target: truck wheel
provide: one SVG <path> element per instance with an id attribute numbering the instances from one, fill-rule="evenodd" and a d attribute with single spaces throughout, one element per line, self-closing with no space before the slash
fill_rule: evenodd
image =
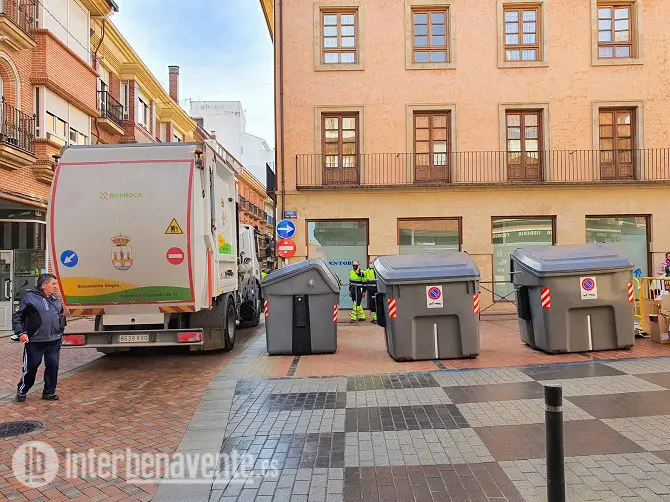
<path id="1" fill-rule="evenodd" d="M 236 335 L 236 311 L 233 299 L 230 296 L 227 300 L 225 319 L 224 344 L 224 351 L 230 351 L 234 347 Z"/>

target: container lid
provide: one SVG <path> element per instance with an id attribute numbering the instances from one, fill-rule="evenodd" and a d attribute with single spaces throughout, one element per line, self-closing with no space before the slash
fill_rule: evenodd
<path id="1" fill-rule="evenodd" d="M 315 270 L 319 273 L 323 280 L 332 291 L 336 293 L 340 293 L 340 284 L 339 279 L 321 259 L 310 259 L 286 266 L 273 271 L 266 276 L 260 283 L 263 288 L 273 285 L 281 281 L 286 280 L 311 270 Z"/>
<path id="2" fill-rule="evenodd" d="M 613 249 L 602 244 L 593 243 L 589 244 L 532 247 L 515 250 L 512 256 L 513 260 L 537 276 L 545 276 L 555 274 L 564 274 L 572 272 L 633 270 L 632 262 L 619 254 Z"/>
<path id="3" fill-rule="evenodd" d="M 374 263 L 374 267 L 377 277 L 386 284 L 402 283 L 443 282 L 456 282 L 470 280 L 479 280 L 480 274 L 476 265 L 470 256 L 464 252 L 446 252 L 438 254 L 404 255 L 382 256 L 377 258 Z"/>

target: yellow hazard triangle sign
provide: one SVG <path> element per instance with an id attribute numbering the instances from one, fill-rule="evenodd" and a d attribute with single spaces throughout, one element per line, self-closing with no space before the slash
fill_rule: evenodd
<path id="1" fill-rule="evenodd" d="M 175 218 L 173 218 L 170 223 L 165 232 L 166 235 L 179 235 L 183 234 L 183 231 L 179 224 Z"/>

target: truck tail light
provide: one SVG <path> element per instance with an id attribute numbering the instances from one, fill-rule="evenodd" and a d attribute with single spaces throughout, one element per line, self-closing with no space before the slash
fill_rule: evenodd
<path id="1" fill-rule="evenodd" d="M 63 345 L 70 346 L 78 346 L 86 344 L 86 337 L 83 335 L 67 335 L 63 337 Z"/>
<path id="2" fill-rule="evenodd" d="M 190 343 L 199 342 L 203 341 L 203 336 L 202 332 L 179 332 L 177 335 L 177 343 Z"/>

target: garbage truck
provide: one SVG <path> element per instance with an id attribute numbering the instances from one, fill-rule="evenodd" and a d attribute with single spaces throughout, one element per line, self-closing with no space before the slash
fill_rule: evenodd
<path id="1" fill-rule="evenodd" d="M 231 160 L 214 140 L 198 143 L 134 144 L 65 147 L 57 161 L 48 211 L 48 247 L 51 264 L 59 283 L 61 299 L 72 316 L 95 316 L 94 331 L 65 335 L 63 346 L 96 348 L 99 352 L 112 353 L 137 347 L 182 346 L 194 351 L 221 349 L 230 350 L 234 345 L 237 326 L 254 326 L 259 323 L 261 312 L 259 248 L 261 235 L 254 227 L 239 224 L 237 177 L 241 166 Z"/>

